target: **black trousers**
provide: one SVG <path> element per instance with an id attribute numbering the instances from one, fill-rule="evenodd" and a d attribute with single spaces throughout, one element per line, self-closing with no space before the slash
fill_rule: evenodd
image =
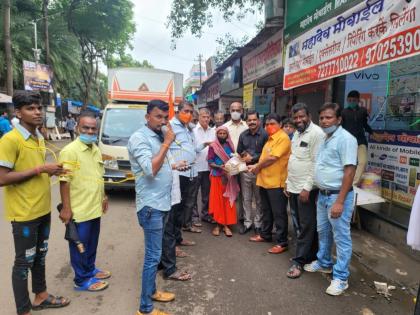
<path id="1" fill-rule="evenodd" d="M 74 140 L 74 130 L 68 130 L 72 141 Z"/>
<path id="2" fill-rule="evenodd" d="M 194 207 L 192 217 L 192 222 L 198 222 L 200 219 L 200 214 L 198 210 L 198 192 L 201 187 L 201 218 L 205 220 L 212 220 L 208 213 L 209 203 L 210 181 L 210 171 L 204 171 L 202 172 L 198 172 L 197 183 L 196 195 L 195 199 L 197 200 Z"/>
<path id="3" fill-rule="evenodd" d="M 176 247 L 177 243 L 182 241 L 181 227 L 182 225 L 182 209 L 179 204 L 172 206 L 170 211 L 169 211 L 166 223 L 164 229 L 162 244 L 162 250 L 161 261 L 159 267 L 163 269 L 164 276 L 167 277 L 174 273 L 176 270 Z"/>
<path id="4" fill-rule="evenodd" d="M 45 268 L 45 260 L 48 249 L 48 242 L 50 230 L 50 226 L 51 218 L 49 214 L 33 220 L 24 222 L 12 222 L 12 227 L 15 249 L 15 259 L 12 274 L 12 283 L 17 311 L 18 314 L 23 314 L 29 312 L 32 306 L 28 290 L 28 276 L 29 270 L 31 270 L 32 280 L 32 292 L 38 294 L 46 291 Z"/>
<path id="5" fill-rule="evenodd" d="M 267 189 L 260 187 L 260 191 L 262 212 L 262 216 L 261 237 L 271 242 L 273 223 L 276 228 L 275 239 L 276 244 L 286 247 L 288 244 L 288 226 L 287 203 L 287 198 L 283 192 L 283 188 L 277 188 Z"/>
<path id="6" fill-rule="evenodd" d="M 185 228 L 190 228 L 192 225 L 192 217 L 194 208 L 196 205 L 197 194 L 198 188 L 198 177 L 194 177 L 192 178 L 184 176 L 180 176 L 180 180 L 181 200 L 180 206 L 183 212 L 183 217 L 182 226 Z M 181 232 L 181 226 L 180 229 Z"/>
<path id="7" fill-rule="evenodd" d="M 308 202 L 301 202 L 299 198 L 299 194 L 295 194 L 291 193 L 289 199 L 291 208 L 295 210 L 297 214 L 298 226 L 300 227 L 300 231 L 297 235 L 296 255 L 293 259 L 294 263 L 298 264 L 302 266 L 305 264 L 309 263 L 316 259 L 316 254 L 318 250 L 318 240 L 316 214 L 316 201 L 318 193 L 318 190 L 312 190 L 310 193 Z"/>

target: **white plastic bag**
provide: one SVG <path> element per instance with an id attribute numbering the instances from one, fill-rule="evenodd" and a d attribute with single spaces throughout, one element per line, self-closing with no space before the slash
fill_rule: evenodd
<path id="1" fill-rule="evenodd" d="M 227 170 L 229 175 L 232 176 L 239 174 L 240 172 L 247 171 L 247 168 L 246 163 L 241 160 L 237 155 L 233 155 L 233 156 L 229 161 L 225 163 L 225 169 Z"/>

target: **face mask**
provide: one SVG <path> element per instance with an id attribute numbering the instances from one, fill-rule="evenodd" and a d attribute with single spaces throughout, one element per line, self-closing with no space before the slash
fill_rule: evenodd
<path id="1" fill-rule="evenodd" d="M 338 126 L 337 125 L 333 125 L 331 126 L 326 128 L 322 128 L 325 133 L 327 134 L 331 134 L 337 130 Z"/>
<path id="2" fill-rule="evenodd" d="M 190 113 L 186 113 L 180 112 L 178 115 L 179 120 L 184 124 L 187 124 L 191 122 L 192 118 L 192 114 Z"/>
<path id="3" fill-rule="evenodd" d="M 356 102 L 347 102 L 346 107 L 347 108 L 352 109 L 356 109 L 358 107 L 358 103 Z"/>
<path id="4" fill-rule="evenodd" d="M 241 119 L 241 113 L 239 112 L 231 112 L 231 116 L 232 120 L 233 120 L 237 121 Z"/>
<path id="5" fill-rule="evenodd" d="M 97 140 L 97 136 L 96 134 L 92 135 L 85 134 L 81 133 L 79 137 L 80 141 L 84 143 L 85 144 L 92 144 L 96 142 Z"/>
<path id="6" fill-rule="evenodd" d="M 218 141 L 222 144 L 226 143 L 227 140 L 226 139 L 218 138 Z"/>
<path id="7" fill-rule="evenodd" d="M 266 126 L 265 129 L 269 136 L 273 135 L 274 134 L 281 129 L 280 128 L 280 127 L 273 125 L 268 125 L 270 126 Z"/>

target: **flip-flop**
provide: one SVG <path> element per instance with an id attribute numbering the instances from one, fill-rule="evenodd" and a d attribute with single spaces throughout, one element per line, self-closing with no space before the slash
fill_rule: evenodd
<path id="1" fill-rule="evenodd" d="M 101 270 L 97 268 L 95 268 L 95 270 L 93 272 L 94 278 L 99 279 L 97 280 L 102 280 L 107 279 L 111 277 L 111 272 L 109 271 Z M 98 276 L 98 273 L 102 273 L 104 275 L 102 276 Z"/>
<path id="2" fill-rule="evenodd" d="M 233 236 L 232 232 L 228 227 L 224 227 L 223 230 L 225 234 L 227 237 L 231 237 Z"/>
<path id="3" fill-rule="evenodd" d="M 302 274 L 303 271 L 301 266 L 295 264 L 291 266 L 286 274 L 287 277 L 291 279 L 295 279 L 299 278 Z M 295 272 L 298 271 L 297 273 Z"/>
<path id="4" fill-rule="evenodd" d="M 64 307 L 70 304 L 70 300 L 61 296 L 54 296 L 50 294 L 49 294 L 46 300 L 45 300 L 38 305 L 32 305 L 32 310 L 36 311 L 51 308 L 59 308 Z M 56 302 L 60 301 L 59 302 L 59 303 Z"/>
<path id="5" fill-rule="evenodd" d="M 182 240 L 182 242 L 177 245 L 182 246 L 195 246 L 196 244 L 196 242 L 187 240 Z"/>
<path id="6" fill-rule="evenodd" d="M 99 280 L 95 278 L 90 278 L 89 280 L 85 282 L 82 286 L 74 285 L 74 289 L 77 291 L 81 291 L 94 292 L 102 291 L 106 289 L 109 285 L 109 283 L 105 281 Z M 99 284 L 97 283 L 101 283 L 101 285 L 94 288 L 92 287 L 96 284 Z"/>
<path id="7" fill-rule="evenodd" d="M 176 257 L 179 258 L 184 258 L 190 256 L 187 253 L 182 250 L 177 248 L 176 251 Z"/>
<path id="8" fill-rule="evenodd" d="M 165 277 L 166 280 L 181 281 L 187 281 L 191 280 L 191 275 L 186 271 L 181 271 L 179 270 L 175 272 L 174 273 L 167 277 Z"/>

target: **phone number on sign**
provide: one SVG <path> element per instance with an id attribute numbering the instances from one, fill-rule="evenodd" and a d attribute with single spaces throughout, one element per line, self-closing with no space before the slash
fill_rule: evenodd
<path id="1" fill-rule="evenodd" d="M 353 70 L 359 67 L 359 52 L 355 52 L 350 54 L 342 56 L 336 59 L 327 62 L 318 66 L 318 79 L 329 77 L 341 73 Z"/>
<path id="2" fill-rule="evenodd" d="M 400 34 L 398 35 L 380 42 L 378 44 L 367 49 L 365 59 L 365 64 L 368 65 L 373 64 L 391 59 L 397 58 L 402 56 L 407 55 L 420 50 L 420 29 L 415 30 L 411 30 L 404 34 Z"/>

